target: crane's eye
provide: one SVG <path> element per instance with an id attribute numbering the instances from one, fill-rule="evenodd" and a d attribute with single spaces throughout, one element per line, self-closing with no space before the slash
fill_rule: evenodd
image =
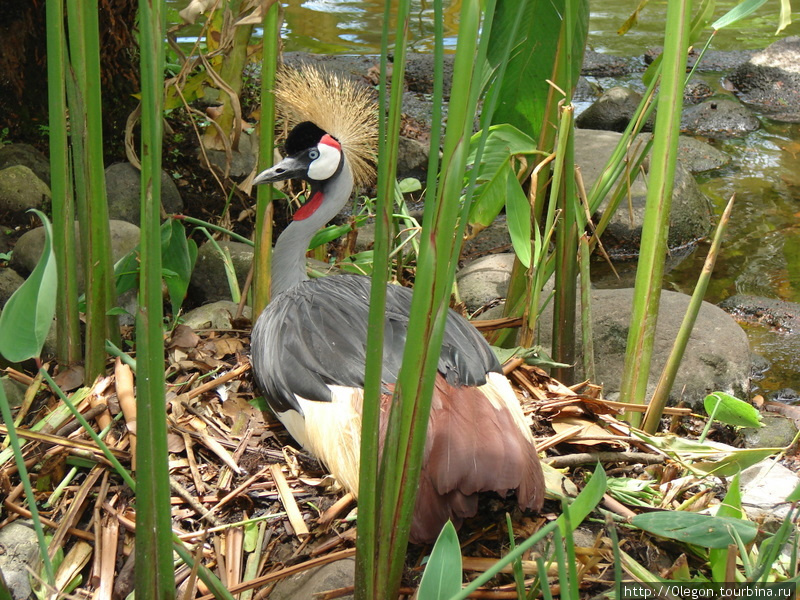
<path id="1" fill-rule="evenodd" d="M 316 149 L 311 149 L 308 154 L 308 155 L 311 160 L 315 160 L 320 157 L 320 152 Z"/>

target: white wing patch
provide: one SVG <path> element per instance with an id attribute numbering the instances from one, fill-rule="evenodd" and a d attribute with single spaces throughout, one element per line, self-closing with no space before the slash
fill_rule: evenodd
<path id="1" fill-rule="evenodd" d="M 295 395 L 303 413 L 292 410 L 276 414 L 295 440 L 306 450 L 321 461 L 345 489 L 357 495 L 360 458 L 361 411 L 363 399 L 363 390 L 341 386 L 330 386 L 332 402 L 313 401 Z"/>

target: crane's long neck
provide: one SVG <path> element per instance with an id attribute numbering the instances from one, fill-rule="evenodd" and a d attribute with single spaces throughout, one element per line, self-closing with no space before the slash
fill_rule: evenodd
<path id="1" fill-rule="evenodd" d="M 347 164 L 344 160 L 341 169 L 335 176 L 321 184 L 312 184 L 309 200 L 295 215 L 295 219 L 278 238 L 273 252 L 272 289 L 273 296 L 287 290 L 308 279 L 306 268 L 306 253 L 310 242 L 315 233 L 324 226 L 341 211 L 349 199 L 353 189 L 353 176 Z"/>

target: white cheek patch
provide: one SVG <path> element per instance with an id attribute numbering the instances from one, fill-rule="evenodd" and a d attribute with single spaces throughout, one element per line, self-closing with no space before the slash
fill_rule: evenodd
<path id="1" fill-rule="evenodd" d="M 339 166 L 341 158 L 341 153 L 337 148 L 321 142 L 317 147 L 319 153 L 319 157 L 310 163 L 308 170 L 308 177 L 314 180 L 321 181 L 327 180 L 335 174 Z"/>

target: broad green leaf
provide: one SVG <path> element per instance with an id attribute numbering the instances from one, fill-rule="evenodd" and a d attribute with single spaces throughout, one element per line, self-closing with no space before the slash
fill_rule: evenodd
<path id="1" fill-rule="evenodd" d="M 57 277 L 55 256 L 52 246 L 52 227 L 46 216 L 40 211 L 31 209 L 42 221 L 45 234 L 45 241 L 41 256 L 36 266 L 30 275 L 8 300 L 0 315 L 0 352 L 8 361 L 15 363 L 39 356 L 53 321 L 56 306 Z"/>
<path id="2" fill-rule="evenodd" d="M 511 168 L 506 167 L 506 208 L 507 226 L 515 252 L 522 265 L 528 268 L 531 262 L 531 207 L 528 199 Z"/>
<path id="3" fill-rule="evenodd" d="M 560 48 L 562 19 L 566 9 L 564 3 L 547 0 L 532 0 L 527 3 L 523 18 L 524 26 L 518 28 L 513 51 L 507 66 L 500 93 L 500 100 L 493 116 L 494 123 L 509 123 L 537 139 L 545 116 L 550 88 L 548 81 L 554 78 L 554 65 L 559 52 L 568 54 L 572 59 L 569 65 L 570 73 L 565 75 L 574 83 L 578 80 L 588 28 L 589 10 L 587 1 L 576 2 L 573 6 L 575 17 L 572 30 L 572 49 Z M 502 59 L 501 52 L 506 46 L 506 41 L 514 29 L 515 21 L 519 19 L 518 4 L 515 0 L 501 0 L 497 2 L 489 45 L 489 62 L 495 66 Z M 555 84 L 564 87 L 564 81 L 557 80 Z M 571 97 L 572 90 L 565 90 Z"/>
<path id="4" fill-rule="evenodd" d="M 570 525 L 573 530 L 577 528 L 599 503 L 606 491 L 607 487 L 607 477 L 602 466 L 599 462 L 596 469 L 586 485 L 572 502 L 569 507 L 569 513 Z M 563 514 L 557 519 L 562 536 L 566 534 L 566 520 Z"/>
<path id="5" fill-rule="evenodd" d="M 481 161 L 478 166 L 477 185 L 468 217 L 470 228 L 474 233 L 490 225 L 506 204 L 506 196 L 509 184 L 509 172 L 514 176 L 510 166 L 512 156 L 533 154 L 537 152 L 535 140 L 509 124 L 491 126 L 488 134 Z M 471 140 L 469 163 L 473 164 L 480 134 L 475 134 Z"/>
<path id="6" fill-rule="evenodd" d="M 711 25 L 712 29 L 719 30 L 731 25 L 751 14 L 767 2 L 765 0 L 746 0 L 739 4 L 713 23 Z"/>
<path id="7" fill-rule="evenodd" d="M 713 516 L 696 513 L 676 511 L 663 511 L 636 515 L 631 521 L 632 525 L 655 535 L 696 545 L 706 548 L 727 548 L 729 544 L 733 544 L 737 541 L 730 531 L 734 529 L 745 544 L 750 543 L 756 536 L 758 529 L 754 523 L 730 517 Z"/>
<path id="8" fill-rule="evenodd" d="M 713 415 L 715 419 L 729 425 L 740 427 L 762 427 L 761 419 L 761 415 L 757 409 L 748 403 L 723 392 L 714 392 L 704 398 L 704 407 L 708 415 Z"/>
<path id="9" fill-rule="evenodd" d="M 162 273 L 170 298 L 173 315 L 177 315 L 187 292 L 198 251 L 195 241 L 187 238 L 183 224 L 179 220 L 169 219 L 162 226 Z"/>
<path id="10" fill-rule="evenodd" d="M 195 241 L 187 238 L 183 224 L 178 219 L 169 219 L 161 225 L 162 274 L 169 293 L 173 315 L 177 313 L 186 294 L 196 259 L 198 250 Z M 132 289 L 136 289 L 139 285 L 140 247 L 139 244 L 117 262 L 114 267 L 116 294 L 120 295 Z"/>
<path id="11" fill-rule="evenodd" d="M 454 527 L 449 520 L 443 528 L 434 546 L 421 580 L 417 594 L 418 600 L 437 600 L 449 598 L 459 593 L 462 588 L 462 564 L 461 551 L 457 535 Z"/>

